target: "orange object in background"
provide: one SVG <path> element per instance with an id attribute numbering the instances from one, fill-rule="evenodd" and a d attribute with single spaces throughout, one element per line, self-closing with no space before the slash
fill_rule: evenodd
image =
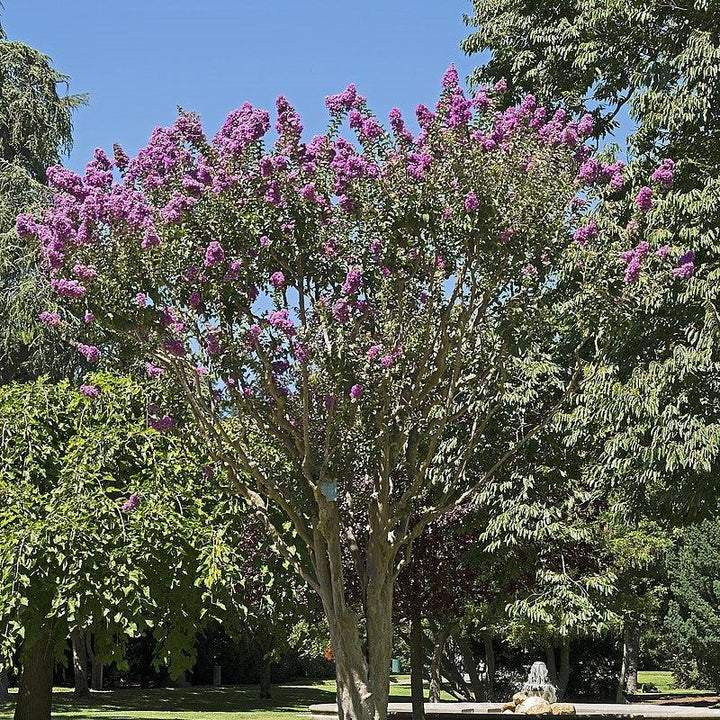
<path id="1" fill-rule="evenodd" d="M 327 661 L 332 661 L 334 657 L 331 645 L 328 645 L 324 653 L 324 659 Z"/>

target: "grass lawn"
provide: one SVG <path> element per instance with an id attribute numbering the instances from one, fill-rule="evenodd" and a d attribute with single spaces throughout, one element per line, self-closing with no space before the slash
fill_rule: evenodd
<path id="1" fill-rule="evenodd" d="M 638 671 L 638 684 L 651 684 L 657 687 L 660 693 L 686 695 L 711 692 L 708 690 L 682 689 L 675 686 L 672 672 L 668 671 Z"/>
<path id="2" fill-rule="evenodd" d="M 273 686 L 273 697 L 269 700 L 260 700 L 258 686 L 202 687 L 175 689 L 124 689 L 92 694 L 88 700 L 78 700 L 66 689 L 58 689 L 54 697 L 53 717 L 68 720 L 85 720 L 93 718 L 111 718 L 115 720 L 249 720 L 251 715 L 253 720 L 299 720 L 311 704 L 335 702 L 335 681 L 321 681 L 310 683 L 296 683 Z M 410 691 L 408 676 L 394 676 L 391 686 L 391 702 L 407 701 Z M 0 720 L 10 720 L 12 716 L 12 704 L 0 704 Z"/>

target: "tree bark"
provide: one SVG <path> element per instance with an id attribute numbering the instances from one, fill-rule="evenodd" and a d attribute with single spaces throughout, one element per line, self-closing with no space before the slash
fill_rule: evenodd
<path id="1" fill-rule="evenodd" d="M 570 646 L 570 640 L 566 637 L 562 639 L 560 650 L 560 667 L 558 677 L 558 698 L 563 699 L 566 694 L 570 672 L 570 656 L 569 652 Z"/>
<path id="2" fill-rule="evenodd" d="M 52 704 L 52 687 L 54 664 L 54 657 L 52 637 L 50 630 L 43 630 L 31 646 L 24 648 L 22 656 L 22 668 L 14 716 L 14 720 L 50 720 Z"/>
<path id="3" fill-rule="evenodd" d="M 623 633 L 623 652 L 621 668 L 618 680 L 618 684 L 616 696 L 616 702 L 621 703 L 626 702 L 625 693 L 631 694 L 637 692 L 637 681 L 639 650 L 639 631 L 634 623 L 630 620 L 626 620 Z"/>
<path id="4" fill-rule="evenodd" d="M 436 703 L 440 701 L 441 681 L 441 664 L 445 645 L 448 635 L 447 630 L 443 629 L 437 632 L 435 640 L 431 664 L 428 699 L 429 703 Z"/>
<path id="5" fill-rule="evenodd" d="M 475 702 L 485 702 L 485 691 L 478 672 L 476 660 L 469 644 L 465 638 L 455 636 L 455 640 L 461 653 L 464 668 L 469 678 L 473 696 Z"/>
<path id="6" fill-rule="evenodd" d="M 273 647 L 274 644 L 272 634 L 268 633 L 263 649 L 263 663 L 261 671 L 260 684 L 260 698 L 267 699 L 271 699 L 271 671 Z"/>
<path id="7" fill-rule="evenodd" d="M 9 683 L 8 672 L 4 670 L 0 672 L 0 702 L 4 702 L 8 699 L 9 693 Z"/>
<path id="8" fill-rule="evenodd" d="M 74 691 L 75 695 L 83 697 L 89 695 L 88 660 L 86 631 L 76 630 L 71 633 L 71 640 L 73 657 L 74 679 Z"/>
<path id="9" fill-rule="evenodd" d="M 493 634 L 490 630 L 486 630 L 483 634 L 483 638 L 485 651 L 486 675 L 487 701 L 494 702 L 494 687 L 495 665 L 495 659 L 493 638 Z"/>
<path id="10" fill-rule="evenodd" d="M 546 645 L 546 665 L 548 669 L 549 679 L 553 685 L 557 686 L 558 680 L 556 661 L 555 648 L 556 647 L 550 643 Z"/>
<path id="11" fill-rule="evenodd" d="M 96 691 L 99 691 L 103 689 L 103 666 L 102 662 L 93 657 L 91 668 L 91 688 Z"/>
<path id="12" fill-rule="evenodd" d="M 626 625 L 628 652 L 628 659 L 626 671 L 626 693 L 633 694 L 637 692 L 638 684 L 639 648 L 640 638 L 640 632 L 634 620 L 628 629 Z"/>
<path id="13" fill-rule="evenodd" d="M 365 593 L 366 644 L 361 641 L 357 616 L 349 606 L 345 593 L 342 550 L 340 542 L 341 531 L 337 507 L 330 501 L 323 508 L 320 524 L 323 528 L 314 530 L 314 567 L 324 611 L 328 622 L 336 670 L 337 698 L 339 720 L 386 720 L 387 716 L 392 649 L 392 609 L 394 582 L 394 555 L 387 538 L 377 531 L 375 522 L 371 518 L 371 530 L 366 551 Z"/>
<path id="14" fill-rule="evenodd" d="M 422 627 L 422 620 L 419 607 L 414 607 L 412 616 L 410 620 L 410 649 L 411 671 L 411 692 L 412 714 L 413 720 L 424 720 L 425 715 L 424 706 L 423 674 L 424 670 L 424 635 Z"/>

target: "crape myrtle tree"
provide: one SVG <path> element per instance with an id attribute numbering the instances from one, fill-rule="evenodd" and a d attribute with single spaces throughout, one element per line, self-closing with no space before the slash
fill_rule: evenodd
<path id="1" fill-rule="evenodd" d="M 43 379 L 0 387 L 0 648 L 5 659 L 19 651 L 21 674 L 14 718 L 40 720 L 50 717 L 53 665 L 65 654 L 67 636 L 92 634 L 98 661 L 122 663 L 125 639 L 150 630 L 159 644 L 157 661 L 169 663 L 175 675 L 193 665 L 195 635 L 204 617 L 219 617 L 235 594 L 231 579 L 237 583 L 238 556 L 254 554 L 256 546 L 244 547 L 237 529 L 245 502 L 236 497 L 219 501 L 215 482 L 211 487 L 202 452 L 186 438 L 162 434 L 147 425 L 147 406 L 157 394 L 128 379 L 96 374 L 79 388 Z M 87 662 L 75 657 L 76 672 L 87 673 Z M 233 608 L 234 616 L 242 612 L 241 600 Z"/>
<path id="2" fill-rule="evenodd" d="M 90 363 L 116 351 L 146 363 L 146 372 L 183 391 L 187 407 L 213 456 L 265 523 L 277 549 L 320 596 L 331 634 L 341 718 L 385 718 L 388 698 L 394 582 L 426 524 L 465 501 L 526 444 L 581 382 L 584 358 L 594 352 L 593 336 L 620 331 L 631 312 L 636 285 L 624 282 L 618 252 L 632 246 L 626 232 L 609 223 L 585 225 L 569 205 L 584 183 L 576 177 L 587 154 L 581 140 L 592 130 L 589 116 L 575 122 L 562 111 L 550 116 L 531 97 L 501 114 L 493 111 L 504 84 L 468 99 L 451 67 L 435 110 L 418 107 L 419 135 L 414 138 L 395 109 L 386 132 L 353 87 L 325 100 L 332 117 L 327 133 L 304 144 L 299 116 L 283 97 L 278 99 L 277 138 L 271 147 L 262 141 L 270 126 L 269 114 L 248 104 L 230 114 L 220 131 L 208 142 L 196 116 L 182 112 L 173 127 L 155 129 L 147 147 L 132 160 L 118 147 L 113 161 L 98 149 L 82 178 L 58 166 L 47 171 L 56 194 L 53 207 L 39 217 L 19 217 L 18 233 L 37 237 L 56 292 L 70 311 L 90 313 L 76 348 Z M 667 284 L 672 278 L 669 262 L 652 254 L 642 267 L 648 283 Z M 354 608 L 346 591 L 343 556 L 350 557 L 363 598 Z M 169 430 L 178 418 L 161 408 L 155 420 Z M 353 143 L 340 134 L 344 117 L 355 135 Z"/>

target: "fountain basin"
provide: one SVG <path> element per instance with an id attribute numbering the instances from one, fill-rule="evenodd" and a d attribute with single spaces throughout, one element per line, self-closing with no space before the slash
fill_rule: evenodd
<path id="1" fill-rule="evenodd" d="M 720 709 L 665 705 L 654 705 L 635 703 L 628 704 L 574 703 L 576 710 L 576 718 L 595 718 L 611 720 L 618 718 L 635 718 L 651 720 L 699 720 L 703 718 L 720 720 Z M 502 703 L 442 702 L 442 703 L 425 703 L 425 713 L 427 718 L 441 720 L 461 720 L 469 715 L 481 715 L 486 720 L 508 720 L 508 715 L 502 713 Z M 337 707 L 334 703 L 311 705 L 309 711 L 313 720 L 338 720 Z M 390 703 L 388 707 L 388 720 L 410 720 L 412 716 L 412 707 L 409 703 Z"/>

